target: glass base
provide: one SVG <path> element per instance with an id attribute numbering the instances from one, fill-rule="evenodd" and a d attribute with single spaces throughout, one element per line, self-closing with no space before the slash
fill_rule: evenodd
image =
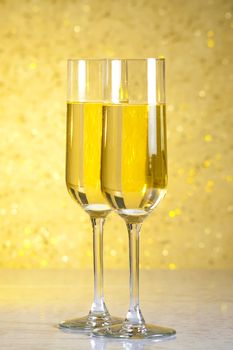
<path id="1" fill-rule="evenodd" d="M 130 327 L 132 328 L 122 326 L 122 325 L 117 324 L 112 326 L 103 328 L 98 328 L 93 331 L 93 335 L 96 336 L 103 336 L 111 338 L 126 339 L 151 339 L 159 341 L 164 340 L 169 338 L 170 339 L 175 337 L 176 332 L 174 329 L 157 326 L 148 324 L 142 327 Z"/>
<path id="2" fill-rule="evenodd" d="M 94 329 L 104 327 L 110 327 L 111 325 L 122 324 L 123 320 L 123 319 L 117 317 L 101 316 L 92 316 L 88 315 L 81 318 L 76 318 L 68 320 L 63 321 L 58 325 L 59 327 L 60 328 L 64 330 L 77 331 L 89 333 L 93 331 Z"/>

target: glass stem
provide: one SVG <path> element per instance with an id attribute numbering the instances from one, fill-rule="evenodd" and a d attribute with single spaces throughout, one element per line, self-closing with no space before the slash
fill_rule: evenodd
<path id="1" fill-rule="evenodd" d="M 92 304 L 90 314 L 108 314 L 108 312 L 104 302 L 103 289 L 103 229 L 105 218 L 95 218 L 91 217 L 92 226 L 93 230 L 93 252 L 94 274 L 94 300 Z"/>
<path id="2" fill-rule="evenodd" d="M 129 237 L 129 254 L 130 276 L 130 304 L 128 312 L 124 323 L 122 328 L 127 328 L 128 332 L 132 328 L 145 328 L 145 323 L 144 319 L 140 310 L 139 301 L 139 236 L 142 223 L 134 223 L 132 224 L 127 224 L 128 233 Z"/>

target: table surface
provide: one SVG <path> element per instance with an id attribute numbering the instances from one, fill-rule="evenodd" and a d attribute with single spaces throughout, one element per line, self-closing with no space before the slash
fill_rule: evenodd
<path id="1" fill-rule="evenodd" d="M 59 271 L 35 270 L 0 270 L 0 350 L 16 350 L 64 350 L 114 350 L 118 349 L 143 350 L 153 349 L 162 350 L 168 349 L 177 350 L 220 349 L 233 350 L 233 271 L 188 271 L 165 271 L 161 270 L 141 271 L 140 282 L 141 288 L 140 295 L 143 314 L 147 322 L 171 327 L 176 329 L 177 333 L 176 339 L 157 343 L 149 341 L 117 341 L 93 338 L 83 334 L 75 333 L 65 333 L 54 326 L 61 320 L 85 315 L 89 309 L 92 298 L 93 277 L 91 272 L 68 270 Z M 128 303 L 128 271 L 105 271 L 105 300 L 111 314 L 123 317 L 127 311 Z"/>

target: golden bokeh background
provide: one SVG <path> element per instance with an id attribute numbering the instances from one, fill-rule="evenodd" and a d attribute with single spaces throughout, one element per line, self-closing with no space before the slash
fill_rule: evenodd
<path id="1" fill-rule="evenodd" d="M 144 223 L 141 238 L 141 268 L 233 268 L 232 214 L 233 210 L 232 175 L 233 161 L 232 152 L 233 128 L 232 124 L 233 98 L 232 94 L 233 80 L 233 4 L 231 0 L 143 0 L 26 0 L 1 0 L 0 5 L 1 60 L 0 71 L 0 150 L 1 158 L 0 197 L 0 266 L 11 268 L 86 268 L 92 266 L 92 234 L 88 216 L 71 199 L 66 191 L 64 177 L 65 152 L 66 90 L 66 59 L 81 57 L 151 57 L 161 55 L 167 59 L 167 104 L 169 171 L 169 186 L 166 198 Z M 104 256 L 106 268 L 126 268 L 128 263 L 126 229 L 123 220 L 112 213 L 105 225 Z"/>

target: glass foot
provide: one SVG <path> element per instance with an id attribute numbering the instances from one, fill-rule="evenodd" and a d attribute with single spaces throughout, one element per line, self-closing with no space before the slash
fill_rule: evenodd
<path id="1" fill-rule="evenodd" d="M 93 335 L 96 336 L 103 336 L 111 338 L 130 339 L 151 339 L 159 341 L 174 337 L 175 337 L 176 332 L 174 329 L 157 326 L 148 324 L 142 327 L 135 327 L 127 328 L 121 325 L 117 324 L 108 327 L 96 329 L 93 331 Z"/>
<path id="2" fill-rule="evenodd" d="M 93 331 L 94 329 L 104 327 L 110 327 L 111 325 L 122 324 L 123 320 L 123 319 L 116 317 L 102 316 L 88 315 L 81 318 L 76 318 L 68 320 L 63 321 L 58 325 L 61 329 L 73 331 L 77 331 L 89 333 Z"/>

